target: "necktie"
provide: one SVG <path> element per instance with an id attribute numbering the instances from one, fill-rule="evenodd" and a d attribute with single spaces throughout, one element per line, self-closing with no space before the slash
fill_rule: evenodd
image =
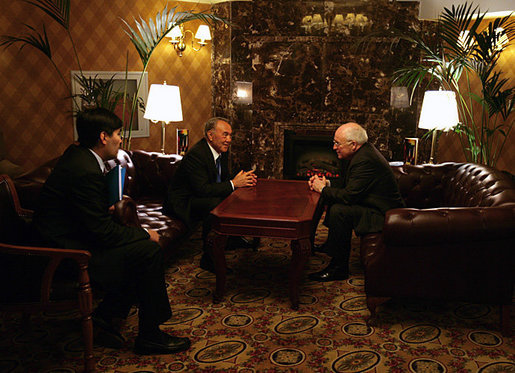
<path id="1" fill-rule="evenodd" d="M 217 180 L 216 178 L 217 183 L 220 183 L 221 181 L 221 165 L 220 160 L 221 156 L 218 156 L 218 158 L 216 160 L 217 176 Z"/>

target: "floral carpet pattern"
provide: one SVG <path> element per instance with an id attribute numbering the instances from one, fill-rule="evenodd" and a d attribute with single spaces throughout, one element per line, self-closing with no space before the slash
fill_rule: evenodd
<path id="1" fill-rule="evenodd" d="M 288 268 L 291 256 L 289 241 L 262 239 L 258 250 L 238 249 L 225 252 L 228 265 L 234 272 L 228 276 L 225 301 L 219 304 L 212 304 L 212 293 L 215 284 L 214 275 L 199 268 L 201 241 L 195 234 L 181 249 L 168 267 L 166 276 L 173 317 L 162 326 L 166 331 L 191 338 L 192 346 L 188 351 L 173 355 L 139 356 L 131 352 L 137 332 L 137 308 L 133 309 L 123 333 L 127 340 L 121 351 L 94 346 L 98 372 L 229 372 L 240 373 L 263 372 L 439 372 L 477 372 L 486 373 L 515 372 L 515 338 L 501 335 L 499 328 L 499 306 L 451 302 L 432 302 L 420 300 L 391 300 L 379 310 L 380 324 L 375 327 L 366 326 L 367 313 L 364 290 L 364 281 L 357 250 L 359 243 L 355 238 L 349 280 L 327 283 L 315 283 L 305 278 L 301 290 L 301 305 L 298 311 L 291 310 L 288 295 Z M 0 372 L 25 372 L 66 373 L 81 372 L 83 368 L 80 323 L 75 313 L 46 314 L 32 316 L 29 330 L 21 327 L 26 324 L 20 315 L 4 314 L 0 320 Z M 311 257 L 306 269 L 306 274 L 323 268 L 330 259 L 323 253 Z M 317 243 L 324 242 L 327 232 L 322 225 L 317 232 Z"/>

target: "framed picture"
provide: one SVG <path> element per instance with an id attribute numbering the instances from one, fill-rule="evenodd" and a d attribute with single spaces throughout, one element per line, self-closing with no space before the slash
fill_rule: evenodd
<path id="1" fill-rule="evenodd" d="M 417 164 L 418 152 L 418 138 L 405 138 L 404 141 L 404 163 L 407 164 L 415 165 Z"/>
<path id="2" fill-rule="evenodd" d="M 189 130 L 187 129 L 177 129 L 177 154 L 181 155 L 182 157 L 187 152 L 189 143 Z"/>
<path id="3" fill-rule="evenodd" d="M 97 80 L 107 81 L 114 77 L 113 82 L 113 91 L 118 92 L 124 92 L 125 84 L 126 71 L 82 71 L 82 75 L 86 78 Z M 141 109 L 137 109 L 137 114 L 134 119 L 132 126 L 131 137 L 135 138 L 142 137 L 149 137 L 149 121 L 143 117 L 144 113 Z M 136 93 L 138 83 L 142 75 L 142 71 L 129 71 L 127 74 L 127 92 L 130 98 Z M 72 95 L 76 97 L 85 91 L 81 86 L 77 77 L 80 76 L 80 71 L 71 71 Z M 142 78 L 141 85 L 139 91 L 139 97 L 146 106 L 148 94 L 148 75 L 146 71 Z M 114 111 L 122 119 L 123 117 L 123 104 L 120 100 Z M 130 113 L 130 101 L 127 101 L 126 107 L 125 121 L 128 125 Z M 77 111 L 76 103 L 73 103 L 74 125 L 74 139 L 78 138 L 75 126 L 75 115 Z M 75 101 L 83 105 L 84 102 L 79 99 Z"/>

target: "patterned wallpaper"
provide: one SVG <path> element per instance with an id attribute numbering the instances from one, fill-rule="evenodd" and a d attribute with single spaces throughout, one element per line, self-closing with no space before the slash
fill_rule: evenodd
<path id="1" fill-rule="evenodd" d="M 61 154 L 73 140 L 73 135 L 70 99 L 66 99 L 68 91 L 47 57 L 34 48 L 26 47 L 20 52 L 16 46 L 0 51 L 0 74 L 2 103 L 0 107 L 1 128 L 5 140 L 7 159 L 29 170 Z M 136 51 L 124 31 L 121 18 L 133 25 L 133 17 L 152 18 L 167 5 L 165 1 L 127 0 L 92 0 L 88 1 L 72 1 L 70 26 L 83 70 L 124 71 L 127 52 L 129 53 L 128 65 L 130 71 L 141 71 L 142 66 Z M 190 143 L 202 138 L 202 125 L 211 115 L 211 46 L 204 47 L 198 52 L 191 51 L 190 44 L 182 57 L 178 57 L 170 44 L 164 41 L 154 53 L 148 68 L 149 84 L 166 82 L 180 86 L 184 121 L 167 125 L 166 152 L 175 153 L 175 128 L 186 128 L 190 129 Z M 64 30 L 40 11 L 20 1 L 1 0 L 2 8 L 0 15 L 0 34 L 20 35 L 23 31 L 22 24 L 27 23 L 39 30 L 45 24 L 55 60 L 69 85 L 70 70 L 78 70 L 71 43 L 65 36 Z M 159 152 L 161 144 L 160 124 L 150 123 L 150 137 L 133 139 L 132 148 Z M 179 4 L 179 10 L 191 10 L 200 11 L 209 10 L 209 6 L 190 3 L 171 3 L 169 8 Z M 185 27 L 196 31 L 198 23 L 192 22 Z M 191 37 L 189 33 L 186 40 L 188 44 Z"/>

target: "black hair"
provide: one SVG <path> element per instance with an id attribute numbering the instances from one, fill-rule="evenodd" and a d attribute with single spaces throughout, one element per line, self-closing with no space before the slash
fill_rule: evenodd
<path id="1" fill-rule="evenodd" d="M 76 125 L 78 136 L 78 140 L 81 145 L 92 149 L 99 141 L 101 132 L 106 132 L 110 137 L 114 131 L 122 127 L 122 122 L 118 116 L 111 111 L 104 108 L 96 108 L 84 110 L 79 112 L 76 119 Z"/>

